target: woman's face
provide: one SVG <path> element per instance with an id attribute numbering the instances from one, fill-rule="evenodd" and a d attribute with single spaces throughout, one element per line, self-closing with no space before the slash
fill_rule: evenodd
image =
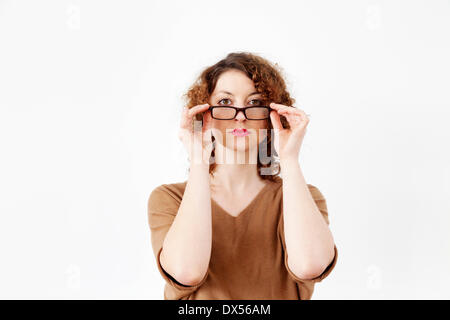
<path id="1" fill-rule="evenodd" d="M 247 120 L 242 111 L 238 111 L 235 118 L 231 120 L 222 120 L 212 119 L 212 126 L 215 131 L 219 131 L 222 137 L 218 139 L 214 134 L 216 141 L 226 148 L 234 151 L 243 152 L 257 147 L 266 137 L 264 130 L 260 131 L 260 129 L 268 129 L 268 119 L 264 120 Z M 223 72 L 219 77 L 214 90 L 209 100 L 210 106 L 233 106 L 239 108 L 250 106 L 261 106 L 266 105 L 262 99 L 262 95 L 256 92 L 253 82 L 244 72 L 234 69 Z M 235 129 L 247 129 L 248 135 L 240 136 L 232 131 Z"/>

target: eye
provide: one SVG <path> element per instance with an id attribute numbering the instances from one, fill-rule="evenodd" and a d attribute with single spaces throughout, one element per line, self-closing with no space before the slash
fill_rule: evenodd
<path id="1" fill-rule="evenodd" d="M 217 103 L 220 104 L 221 104 L 222 101 L 227 100 L 231 100 L 227 98 L 223 99 L 222 99 Z"/>
<path id="2" fill-rule="evenodd" d="M 258 105 L 261 105 L 262 103 L 262 101 L 258 99 L 254 99 L 249 102 L 256 101 L 258 102 Z"/>

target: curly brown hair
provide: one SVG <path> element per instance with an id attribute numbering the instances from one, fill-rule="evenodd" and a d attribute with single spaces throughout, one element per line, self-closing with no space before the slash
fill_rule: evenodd
<path id="1" fill-rule="evenodd" d="M 273 102 L 289 106 L 291 106 L 295 103 L 295 99 L 291 97 L 286 88 L 286 84 L 282 75 L 284 73 L 277 63 L 274 64 L 262 57 L 252 53 L 246 52 L 234 52 L 228 54 L 225 58 L 213 65 L 208 67 L 202 71 L 194 83 L 183 96 L 187 108 L 191 108 L 197 105 L 207 103 L 215 87 L 220 75 L 226 71 L 232 69 L 236 69 L 242 71 L 253 81 L 256 91 L 261 93 L 263 100 L 267 102 Z M 267 156 L 270 160 L 265 164 L 261 162 L 258 155 L 257 163 L 258 173 L 262 179 L 275 180 L 280 172 L 280 166 L 276 151 L 272 153 L 274 151 L 272 139 L 273 131 L 273 127 L 270 118 L 268 120 L 268 134 L 266 138 L 260 145 L 266 143 Z M 290 128 L 289 124 L 285 117 L 280 114 L 280 119 L 284 128 Z M 209 174 L 214 174 L 217 164 L 210 160 Z M 261 168 L 267 168 L 271 174 L 261 174 Z M 203 113 L 195 115 L 198 121 L 202 121 Z M 277 171 L 270 170 L 275 163 Z M 214 149 L 212 150 L 211 158 L 215 158 Z"/>

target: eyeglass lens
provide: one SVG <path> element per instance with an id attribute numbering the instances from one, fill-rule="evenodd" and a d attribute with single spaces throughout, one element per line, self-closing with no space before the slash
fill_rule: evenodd
<path id="1" fill-rule="evenodd" d="M 222 119 L 234 119 L 234 118 L 237 114 L 236 110 L 232 108 L 225 107 L 222 107 L 218 108 L 213 108 L 212 110 L 212 114 L 213 118 Z M 253 120 L 262 120 L 267 118 L 269 113 L 267 108 L 252 107 L 252 108 L 245 109 L 246 115 L 248 119 Z"/>

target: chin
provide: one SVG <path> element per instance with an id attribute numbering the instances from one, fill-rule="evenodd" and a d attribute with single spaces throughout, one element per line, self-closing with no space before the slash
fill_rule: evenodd
<path id="1" fill-rule="evenodd" d="M 236 152 L 246 152 L 250 151 L 254 149 L 257 151 L 257 146 L 249 146 L 248 143 L 244 146 L 240 146 L 238 145 L 229 147 L 228 149 L 233 151 Z"/>

